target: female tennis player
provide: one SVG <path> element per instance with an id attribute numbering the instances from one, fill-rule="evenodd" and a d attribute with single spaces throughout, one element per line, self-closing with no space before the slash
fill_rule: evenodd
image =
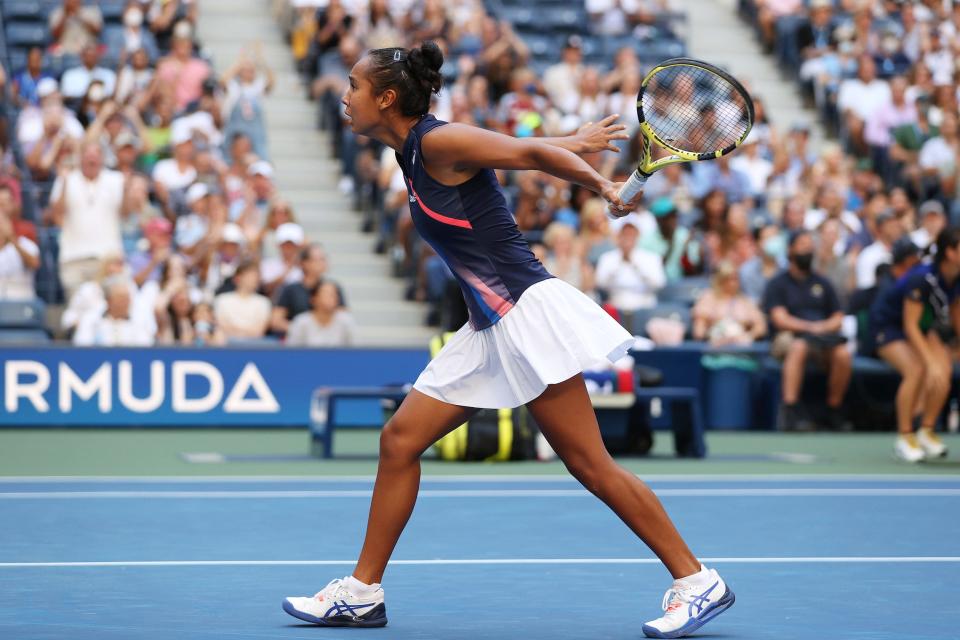
<path id="1" fill-rule="evenodd" d="M 625 354 L 634 340 L 621 326 L 580 291 L 549 274 L 531 252 L 515 224 L 493 170 L 540 170 L 585 187 L 603 196 L 616 214 L 623 215 L 635 205 L 619 200 L 620 185 L 605 179 L 575 153 L 604 149 L 621 136 L 619 126 L 594 127 L 586 145 L 582 137 L 519 139 L 462 124 L 441 122 L 428 113 L 432 93 L 440 91 L 442 54 L 430 41 L 415 49 L 373 49 L 353 67 L 343 101 L 352 131 L 393 147 L 407 184 L 411 211 L 417 230 L 456 275 L 468 305 L 469 319 L 427 367 L 381 435 L 379 465 L 363 547 L 352 575 L 333 581 L 313 597 L 290 597 L 283 602 L 284 611 L 300 619 L 324 626 L 378 627 L 388 623 L 381 580 L 390 557 L 414 507 L 419 487 L 421 454 L 435 441 L 468 419 L 477 408 L 528 407 L 544 435 L 573 476 L 611 508 L 662 561 L 675 580 L 663 601 L 664 615 L 642 626 L 648 637 L 673 638 L 688 635 L 733 604 L 734 594 L 714 570 L 705 568 L 690 551 L 652 491 L 634 475 L 619 467 L 605 450 L 581 371 L 605 358 L 613 362 Z"/>

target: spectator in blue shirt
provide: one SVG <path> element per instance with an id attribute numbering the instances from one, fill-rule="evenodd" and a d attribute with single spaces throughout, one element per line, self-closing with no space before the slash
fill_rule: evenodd
<path id="1" fill-rule="evenodd" d="M 28 51 L 27 66 L 12 78 L 12 87 L 14 99 L 20 107 L 28 105 L 39 106 L 40 98 L 37 91 L 37 84 L 45 78 L 53 78 L 50 74 L 42 71 L 43 59 L 43 50 L 39 47 L 33 47 Z"/>

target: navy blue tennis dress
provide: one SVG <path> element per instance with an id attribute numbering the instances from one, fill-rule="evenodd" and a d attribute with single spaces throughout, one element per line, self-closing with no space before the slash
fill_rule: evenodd
<path id="1" fill-rule="evenodd" d="M 417 231 L 453 272 L 462 290 L 469 312 L 469 321 L 452 337 L 419 377 L 414 387 L 423 393 L 450 404 L 480 408 L 504 408 L 520 406 L 539 396 L 549 384 L 559 383 L 586 369 L 621 358 L 634 343 L 631 335 L 581 291 L 549 274 L 532 252 L 517 227 L 493 169 L 482 169 L 463 184 L 448 187 L 434 180 L 424 169 L 421 141 L 432 129 L 448 124 L 427 114 L 412 128 L 397 158 L 407 187 L 412 218 Z"/>
<path id="2" fill-rule="evenodd" d="M 878 348 L 899 340 L 907 340 L 903 324 L 903 301 L 909 299 L 923 304 L 923 310 L 920 321 L 920 328 L 925 333 L 931 330 L 937 330 L 942 338 L 946 339 L 952 336 L 952 326 L 950 316 L 950 307 L 960 296 L 960 278 L 951 284 L 947 283 L 934 264 L 921 264 L 915 266 L 898 280 L 881 291 L 871 308 L 870 315 L 870 324 L 874 331 L 875 344 Z"/>

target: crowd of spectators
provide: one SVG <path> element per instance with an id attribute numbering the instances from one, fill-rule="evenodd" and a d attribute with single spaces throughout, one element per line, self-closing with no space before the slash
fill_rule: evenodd
<path id="1" fill-rule="evenodd" d="M 32 300 L 42 292 L 49 303 L 64 302 L 54 334 L 80 345 L 218 345 L 241 341 L 281 340 L 292 330 L 291 342 L 300 345 L 347 345 L 353 342 L 354 325 L 340 292 L 332 309 L 325 284 L 326 264 L 323 246 L 309 240 L 275 185 L 264 117 L 264 99 L 275 81 L 258 42 L 248 46 L 220 78 L 202 52 L 195 32 L 198 3 L 188 0 L 129 0 L 113 24 L 106 20 L 97 3 L 65 0 L 47 15 L 27 16 L 47 21 L 50 41 L 27 50 L 25 67 L 0 71 L 4 118 L 0 164 L 0 300 Z M 44 252 L 51 257 L 52 273 L 35 279 Z M 39 206 L 33 221 L 22 213 L 32 196 Z"/>
<path id="2" fill-rule="evenodd" d="M 756 26 L 759 38 L 804 89 L 835 136 L 814 150 L 811 121 L 781 122 L 766 110 L 762 86 L 750 86 L 756 107 L 756 125 L 741 151 L 715 162 L 668 167 L 648 180 L 643 209 L 615 222 L 605 218 L 603 201 L 575 185 L 535 172 L 500 172 L 501 182 L 520 229 L 552 272 L 614 308 L 637 333 L 647 333 L 645 310 L 677 302 L 676 291 L 695 278 L 703 296 L 689 295 L 681 334 L 721 346 L 770 339 L 773 354 L 784 360 L 784 423 L 795 428 L 806 362 L 818 362 L 829 371 L 826 424 L 840 426 L 853 353 L 872 354 L 844 319 L 887 275 L 895 248 L 907 239 L 924 251 L 951 220 L 959 221 L 957 108 L 960 46 L 960 3 L 937 0 L 741 0 L 742 14 Z M 633 100 L 644 71 L 663 57 L 651 36 L 682 32 L 683 18 L 668 1 L 587 2 L 583 22 L 567 32 L 550 61 L 543 58 L 536 27 L 508 21 L 524 11 L 512 2 L 499 3 L 491 13 L 478 1 L 348 3 L 332 0 L 319 8 L 298 3 L 289 21 L 293 52 L 320 102 L 321 123 L 334 133 L 335 150 L 343 164 L 345 192 L 350 192 L 408 285 L 408 296 L 433 305 L 432 321 L 453 330 L 464 318 L 457 288 L 439 258 L 412 233 L 405 188 L 392 152 L 345 129 L 339 99 L 348 71 L 367 47 L 408 46 L 430 37 L 445 51 L 445 87 L 431 108 L 439 119 L 478 125 L 516 136 L 574 136 L 609 113 L 618 113 L 631 138 L 612 150 L 585 157 L 608 178 L 625 179 L 640 150 Z M 598 39 L 615 43 L 625 33 L 632 41 L 607 56 L 596 56 Z"/>

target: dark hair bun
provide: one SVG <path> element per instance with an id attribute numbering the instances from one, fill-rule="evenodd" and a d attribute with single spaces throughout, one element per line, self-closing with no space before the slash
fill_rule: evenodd
<path id="1" fill-rule="evenodd" d="M 421 84 L 424 89 L 432 93 L 438 93 L 442 86 L 442 76 L 439 71 L 443 64 L 443 55 L 437 44 L 431 41 L 426 41 L 421 46 L 410 49 L 408 55 L 408 61 L 411 73 Z"/>

